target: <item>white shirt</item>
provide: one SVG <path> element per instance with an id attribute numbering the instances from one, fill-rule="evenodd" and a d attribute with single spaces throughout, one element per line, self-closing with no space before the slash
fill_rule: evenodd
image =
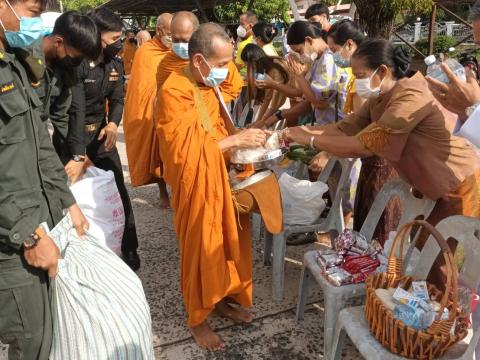
<path id="1" fill-rule="evenodd" d="M 466 138 L 468 140 L 474 145 L 478 148 L 480 148 L 480 105 L 475 110 L 467 120 L 463 123 L 458 119 L 454 132 L 455 135 Z"/>

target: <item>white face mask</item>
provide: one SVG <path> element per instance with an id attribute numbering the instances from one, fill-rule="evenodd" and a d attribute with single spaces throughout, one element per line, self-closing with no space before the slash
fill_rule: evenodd
<path id="1" fill-rule="evenodd" d="M 302 56 L 302 60 L 305 62 L 314 62 L 318 57 L 318 53 L 316 52 L 308 53 L 306 49 L 306 42 L 305 45 L 304 53 Z"/>
<path id="2" fill-rule="evenodd" d="M 247 30 L 241 25 L 239 25 L 236 31 L 237 31 L 237 36 L 241 38 L 245 38 L 247 34 Z"/>
<path id="3" fill-rule="evenodd" d="M 371 80 L 376 73 L 377 73 L 378 69 L 368 78 L 362 79 L 357 79 L 355 80 L 356 90 L 357 94 L 361 97 L 367 99 L 373 98 L 377 98 L 380 96 L 381 90 L 381 86 L 383 82 L 383 79 L 378 87 L 374 89 L 371 88 Z"/>

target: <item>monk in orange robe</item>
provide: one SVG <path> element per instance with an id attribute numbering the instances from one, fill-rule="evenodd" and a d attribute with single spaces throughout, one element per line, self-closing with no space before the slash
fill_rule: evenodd
<path id="1" fill-rule="evenodd" d="M 188 318 L 188 325 L 198 345 L 204 349 L 217 350 L 224 346 L 223 340 L 209 326 L 207 320 L 209 314 L 215 310 L 221 315 L 239 322 L 250 323 L 254 317 L 244 308 L 252 306 L 252 253 L 248 215 L 242 218 L 240 227 L 236 217 L 224 153 L 233 148 L 251 148 L 264 145 L 267 135 L 259 129 L 248 129 L 233 134 L 228 132 L 227 120 L 222 116 L 222 105 L 218 97 L 218 89 L 211 86 L 220 84 L 227 76 L 228 63 L 232 60 L 233 49 L 228 36 L 218 24 L 202 24 L 189 41 L 190 62 L 184 69 L 173 72 L 165 82 L 159 93 L 157 111 L 158 116 L 157 130 L 164 169 L 164 179 L 172 189 L 172 206 L 176 212 L 174 222 L 180 251 L 181 289 Z"/>
<path id="2" fill-rule="evenodd" d="M 172 22 L 171 29 L 173 45 L 173 51 L 169 53 L 161 63 L 158 70 L 157 76 L 159 89 L 163 84 L 172 72 L 185 68 L 189 64 L 188 51 L 188 43 L 194 31 L 198 28 L 199 24 L 198 18 L 191 12 L 184 11 L 176 13 Z M 233 61 L 228 64 L 229 72 L 227 78 L 221 85 L 221 92 L 225 102 L 227 104 L 234 100 L 239 96 L 243 86 L 243 80 L 238 70 Z"/>
<path id="3" fill-rule="evenodd" d="M 124 69 L 124 73 L 126 76 L 130 75 L 133 61 L 137 47 L 135 39 L 135 33 L 131 30 L 127 30 L 125 34 L 126 36 L 123 46 L 122 50 L 119 54 L 123 61 Z"/>
<path id="4" fill-rule="evenodd" d="M 125 133 L 126 147 L 132 186 L 140 186 L 153 183 L 158 183 L 160 194 L 160 206 L 169 207 L 169 198 L 165 183 L 161 178 L 159 151 L 155 133 L 154 116 L 155 99 L 157 95 L 157 81 L 155 75 L 159 64 L 170 51 L 171 44 L 170 27 L 172 15 L 167 12 L 158 16 L 156 34 L 154 38 L 144 44 L 138 49 L 133 63 L 131 75 L 125 103 L 123 124 Z"/>

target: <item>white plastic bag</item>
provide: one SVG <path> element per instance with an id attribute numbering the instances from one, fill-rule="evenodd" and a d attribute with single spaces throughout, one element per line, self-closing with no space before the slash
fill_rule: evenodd
<path id="1" fill-rule="evenodd" d="M 105 244 L 119 256 L 121 253 L 121 246 L 125 223 L 124 209 L 120 195 L 116 185 L 114 175 L 112 171 L 106 171 L 93 167 L 88 167 L 83 179 L 72 185 L 70 188 L 80 208 L 90 223 L 90 231 L 97 239 Z"/>
<path id="2" fill-rule="evenodd" d="M 76 360 L 107 359 L 111 360 L 136 359 L 154 359 L 150 311 L 140 279 L 122 260 L 90 233 L 81 240 L 72 225 L 70 217 L 68 214 L 54 229 L 50 235 L 60 250 L 62 258 L 58 263 L 58 273 L 50 282 L 50 293 L 53 328 L 53 337 L 49 360 Z"/>
<path id="3" fill-rule="evenodd" d="M 328 186 L 321 182 L 311 182 L 307 180 L 299 180 L 291 176 L 287 172 L 280 176 L 279 182 L 282 198 L 284 224 L 305 225 L 309 225 L 317 221 L 326 206 L 325 201 L 321 198 L 328 190 Z"/>

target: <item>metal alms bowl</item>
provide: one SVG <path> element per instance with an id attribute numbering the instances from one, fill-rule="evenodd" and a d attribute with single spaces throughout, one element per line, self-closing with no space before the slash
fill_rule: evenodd
<path id="1" fill-rule="evenodd" d="M 233 163 L 234 167 L 238 170 L 243 170 L 244 165 L 249 164 L 253 164 L 255 171 L 269 169 L 274 166 L 280 163 L 284 159 L 285 155 L 288 151 L 287 149 L 276 149 L 278 150 L 273 150 L 266 153 L 265 155 L 254 160 L 256 161 L 245 163 Z"/>

